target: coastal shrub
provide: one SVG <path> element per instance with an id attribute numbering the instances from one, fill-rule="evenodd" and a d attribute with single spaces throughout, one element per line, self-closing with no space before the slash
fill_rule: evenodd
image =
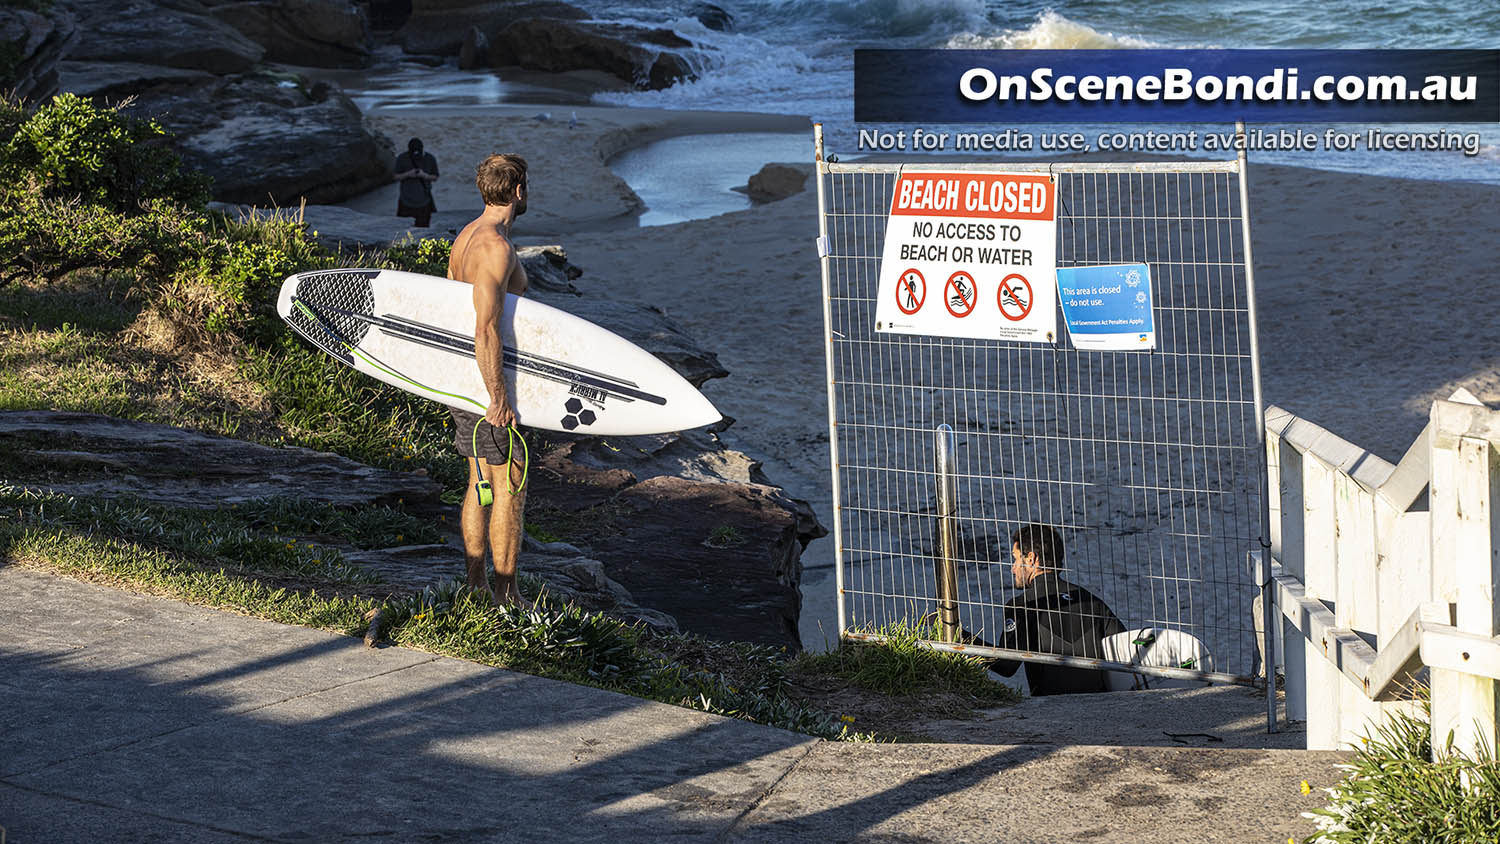
<path id="1" fill-rule="evenodd" d="M 304 235 L 301 223 L 289 218 L 279 217 L 241 222 L 226 221 L 222 229 L 199 238 L 189 259 L 183 261 L 161 297 L 166 311 L 216 334 L 228 333 L 250 340 L 266 340 L 283 330 L 275 311 L 275 303 L 282 281 L 294 272 L 330 264 L 330 256 Z"/>
<path id="2" fill-rule="evenodd" d="M 1357 842 L 1500 842 L 1500 763 L 1485 754 L 1475 760 L 1447 750 L 1440 761 L 1432 761 L 1429 720 L 1401 713 L 1382 725 L 1361 743 L 1352 762 L 1342 766 L 1349 776 L 1327 790 L 1331 798 L 1328 807 L 1304 815 L 1317 823 L 1318 831 L 1304 840 L 1321 844 L 1350 844 Z"/>
<path id="3" fill-rule="evenodd" d="M 159 199 L 191 209 L 200 209 L 207 203 L 209 182 L 205 176 L 183 167 L 179 157 L 168 146 L 169 134 L 157 121 L 137 119 L 122 113 L 120 106 L 100 107 L 72 93 L 60 94 L 14 125 L 0 150 L 0 189 L 11 202 L 13 193 L 39 191 L 45 199 L 77 198 L 86 204 L 129 215 L 152 212 L 147 203 Z"/>
<path id="4" fill-rule="evenodd" d="M 138 277 L 166 277 L 203 237 L 206 219 L 201 210 L 207 198 L 207 179 L 185 168 L 166 144 L 167 132 L 157 123 L 125 116 L 116 108 L 101 108 L 73 94 L 62 94 L 29 114 L 15 101 L 0 102 L 0 258 L 6 280 L 22 274 L 51 279 L 79 268 L 123 269 Z"/>
<path id="5" fill-rule="evenodd" d="M 156 199 L 146 205 L 148 213 L 128 216 L 76 198 L 48 198 L 39 191 L 15 191 L 5 213 L 0 213 L 0 272 L 4 272 L 3 282 L 22 275 L 51 279 L 78 269 L 120 270 L 141 278 L 159 277 L 172 271 L 202 238 L 204 216 Z"/>
<path id="6" fill-rule="evenodd" d="M 445 239 L 437 238 L 424 238 L 416 241 L 409 240 L 391 245 L 385 252 L 385 260 L 392 268 L 417 273 L 446 277 L 452 242 Z"/>

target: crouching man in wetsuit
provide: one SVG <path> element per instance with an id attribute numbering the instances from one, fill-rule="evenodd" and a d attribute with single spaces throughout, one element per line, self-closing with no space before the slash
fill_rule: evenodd
<path id="1" fill-rule="evenodd" d="M 1024 591 L 1004 605 L 1004 635 L 995 647 L 1045 654 L 1096 658 L 1103 658 L 1102 638 L 1125 631 L 1123 625 L 1102 599 L 1060 577 L 1065 552 L 1060 534 L 1048 525 L 1028 524 L 1013 533 L 1012 568 L 1014 586 Z M 1108 691 L 1106 671 L 1027 661 L 1024 668 L 1032 696 Z M 989 669 L 1006 677 L 1013 676 L 1021 662 L 995 659 Z"/>

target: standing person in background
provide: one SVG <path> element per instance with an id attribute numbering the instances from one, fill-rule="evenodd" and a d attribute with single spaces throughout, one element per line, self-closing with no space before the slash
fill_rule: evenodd
<path id="1" fill-rule="evenodd" d="M 436 160 L 432 155 L 424 153 L 422 141 L 418 138 L 411 138 L 408 144 L 408 151 L 397 156 L 394 167 L 396 179 L 400 181 L 400 190 L 398 199 L 397 216 L 415 218 L 415 227 L 428 227 L 433 213 L 436 209 L 430 184 L 438 179 L 438 169 Z"/>

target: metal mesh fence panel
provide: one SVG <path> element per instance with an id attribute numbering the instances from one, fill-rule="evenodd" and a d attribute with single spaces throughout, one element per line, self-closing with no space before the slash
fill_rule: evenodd
<path id="1" fill-rule="evenodd" d="M 1052 172 L 1057 185 L 1057 266 L 1147 263 L 1153 281 L 1157 347 L 1148 353 L 1074 349 L 1060 314 L 1055 345 L 876 333 L 875 311 L 882 243 L 900 164 L 820 163 L 831 423 L 842 624 L 847 635 L 918 622 L 937 610 L 934 571 L 940 490 L 934 430 L 945 423 L 954 430 L 952 516 L 959 623 L 967 636 L 997 642 L 1005 624 L 1004 603 L 1017 592 L 1011 578 L 1011 534 L 1027 522 L 1054 526 L 1064 537 L 1066 578 L 1105 600 L 1127 629 L 1156 628 L 1190 634 L 1208 648 L 1217 679 L 1247 679 L 1256 652 L 1250 604 L 1260 593 L 1245 560 L 1259 544 L 1261 461 L 1241 187 L 1235 162 L 1174 165 L 985 165 L 1009 171 Z M 971 170 L 973 165 L 906 165 L 906 170 Z"/>

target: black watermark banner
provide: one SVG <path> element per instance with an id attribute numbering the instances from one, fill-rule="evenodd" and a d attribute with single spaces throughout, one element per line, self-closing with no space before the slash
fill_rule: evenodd
<path id="1" fill-rule="evenodd" d="M 1061 122 L 1218 122 L 1238 120 L 1285 123 L 1500 122 L 1500 50 L 856 50 L 855 55 L 855 121 L 884 123 Z"/>

